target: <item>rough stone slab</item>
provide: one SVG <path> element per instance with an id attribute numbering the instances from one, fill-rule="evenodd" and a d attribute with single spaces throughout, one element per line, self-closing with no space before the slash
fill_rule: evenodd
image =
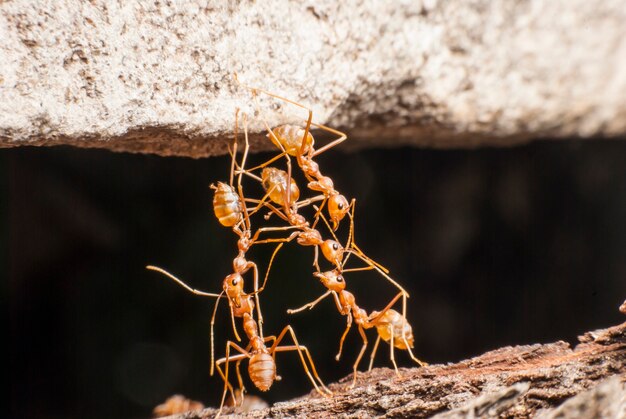
<path id="1" fill-rule="evenodd" d="M 267 89 L 312 107 L 316 121 L 348 130 L 353 144 L 445 146 L 507 145 L 535 138 L 618 137 L 626 135 L 626 8 L 623 0 L 445 1 L 430 0 L 395 2 L 322 0 L 299 2 L 280 0 L 257 2 L 110 2 L 105 0 L 45 2 L 21 0 L 0 2 L 0 146 L 68 144 L 138 152 L 200 156 L 226 153 L 225 145 L 234 127 L 234 108 L 255 112 L 249 93 L 232 82 L 235 71 L 245 83 Z M 305 113 L 262 96 L 260 109 L 271 125 L 304 119 Z M 272 147 L 259 135 L 253 137 L 255 149 Z M 253 132 L 263 131 L 258 117 L 251 126 Z"/>

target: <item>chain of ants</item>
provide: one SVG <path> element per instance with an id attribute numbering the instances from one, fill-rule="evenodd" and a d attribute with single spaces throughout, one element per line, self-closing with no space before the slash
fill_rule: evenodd
<path id="1" fill-rule="evenodd" d="M 388 275 L 388 270 L 364 254 L 354 241 L 354 221 L 355 199 L 350 202 L 335 189 L 331 178 L 322 174 L 314 158 L 345 140 L 346 135 L 334 129 L 312 122 L 312 111 L 302 105 L 263 90 L 244 86 L 251 92 L 258 108 L 257 94 L 262 93 L 307 110 L 309 115 L 304 128 L 292 125 L 284 125 L 271 129 L 264 118 L 262 119 L 270 139 L 281 152 L 267 162 L 250 169 L 245 168 L 249 147 L 247 115 L 243 115 L 245 145 L 241 159 L 237 162 L 239 119 L 239 110 L 236 114 L 233 148 L 228 150 L 232 157 L 229 183 L 220 182 L 210 187 L 215 190 L 213 204 L 215 214 L 221 224 L 231 228 L 238 238 L 237 243 L 238 254 L 233 260 L 233 272 L 225 277 L 221 293 L 215 294 L 194 289 L 164 269 L 150 265 L 146 268 L 162 273 L 196 295 L 217 298 L 211 321 L 211 376 L 216 368 L 224 382 L 219 414 L 224 406 L 226 395 L 230 392 L 232 400 L 236 400 L 235 391 L 228 378 L 230 362 L 234 362 L 239 388 L 239 394 L 243 395 L 244 387 L 240 369 L 241 362 L 248 358 L 248 374 L 254 385 L 262 391 L 267 391 L 279 377 L 276 373 L 275 354 L 279 352 L 297 351 L 305 372 L 319 394 L 330 397 L 333 393 L 325 386 L 318 374 L 309 350 L 299 343 L 293 329 L 288 325 L 276 336 L 264 336 L 259 294 L 264 290 L 274 258 L 283 245 L 294 240 L 300 245 L 314 247 L 314 274 L 328 291 L 315 300 L 297 309 L 287 310 L 291 314 L 310 309 L 332 294 L 339 313 L 348 318 L 346 328 L 341 338 L 336 359 L 340 359 L 344 341 L 353 323 L 357 325 L 363 344 L 353 367 L 352 388 L 356 382 L 358 366 L 369 343 L 364 329 L 377 328 L 378 335 L 370 357 L 369 369 L 371 370 L 380 339 L 390 343 L 390 358 L 398 375 L 393 347 L 408 351 L 412 359 L 421 366 L 427 365 L 414 356 L 411 350 L 413 343 L 412 329 L 406 318 L 406 300 L 410 295 Z M 354 295 L 347 290 L 343 273 L 373 269 L 399 289 L 399 293 L 381 310 L 368 313 L 357 305 Z M 228 301 L 233 331 L 237 341 L 242 342 L 234 318 L 240 318 L 248 343 L 245 348 L 232 341 L 226 341 L 226 356 L 214 362 L 214 326 L 218 303 L 224 296 Z M 247 259 L 245 255 L 254 244 L 278 243 L 271 257 L 262 285 L 259 287 L 259 271 L 256 263 Z M 292 156 L 308 181 L 308 188 L 320 194 L 311 198 L 300 200 L 300 191 L 292 175 Z M 284 221 L 287 225 L 257 228 L 253 235 L 251 216 L 266 209 L 265 221 L 274 215 Z M 243 175 L 262 184 L 265 194 L 261 199 L 245 197 L 242 184 Z M 316 151 L 310 130 L 313 125 L 338 137 Z M 334 232 L 347 215 L 350 220 L 350 228 L 346 246 L 341 245 Z M 311 225 L 298 210 L 311 204 L 316 211 Z M 252 293 L 245 293 L 243 275 L 252 271 L 254 289 Z M 365 266 L 354 268 L 344 268 L 351 254 L 364 262 Z M 322 272 L 319 265 L 319 249 L 327 261 L 334 265 L 332 270 Z M 334 238 L 324 240 L 316 227 L 320 219 Z M 290 232 L 288 237 L 260 239 L 262 233 Z M 285 171 L 269 165 L 284 157 L 287 167 Z M 402 314 L 391 308 L 401 299 L 403 304 Z M 292 345 L 280 345 L 288 334 L 293 341 Z M 332 227 L 323 213 L 325 205 Z M 254 173 L 261 169 L 261 177 Z M 230 355 L 231 349 L 239 354 Z M 258 321 L 254 319 L 255 307 Z"/>

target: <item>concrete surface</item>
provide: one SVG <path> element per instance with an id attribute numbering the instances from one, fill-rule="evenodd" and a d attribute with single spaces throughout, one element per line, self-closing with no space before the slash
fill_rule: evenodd
<path id="1" fill-rule="evenodd" d="M 224 153 L 234 126 L 234 108 L 239 107 L 251 115 L 256 109 L 248 91 L 234 84 L 232 75 L 237 72 L 242 82 L 274 92 L 312 107 L 317 121 L 348 130 L 352 146 L 394 146 L 402 144 L 439 147 L 504 146 L 538 138 L 623 137 L 626 133 L 626 8 L 623 0 L 452 1 L 302 1 L 225 2 L 209 5 L 200 1 L 172 2 L 111 2 L 102 0 L 45 2 L 17 1 L 0 2 L 0 147 L 68 144 L 84 147 L 198 157 Z M 305 118 L 301 109 L 261 96 L 259 111 L 272 125 Z M 260 134 L 254 137 L 254 149 L 273 147 Z M 251 132 L 263 131 L 258 117 L 251 121 Z"/>

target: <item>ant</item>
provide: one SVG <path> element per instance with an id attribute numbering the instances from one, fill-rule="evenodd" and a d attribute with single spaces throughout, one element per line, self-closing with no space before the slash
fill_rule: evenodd
<path id="1" fill-rule="evenodd" d="M 174 415 L 191 411 L 196 411 L 203 410 L 204 406 L 202 403 L 189 399 L 177 394 L 170 397 L 162 404 L 156 406 L 153 410 L 154 417 L 162 417 Z"/>
<path id="2" fill-rule="evenodd" d="M 332 395 L 331 391 L 327 389 L 318 374 L 311 356 L 307 348 L 299 344 L 291 326 L 287 325 L 278 336 L 272 336 L 264 337 L 253 317 L 255 303 L 253 299 L 261 290 L 257 290 L 252 294 L 244 293 L 244 278 L 235 272 L 226 276 L 223 282 L 223 291 L 219 294 L 215 294 L 193 289 L 178 278 L 161 268 L 149 265 L 147 269 L 159 272 L 167 276 L 189 291 L 197 295 L 217 298 L 211 321 L 211 376 L 215 366 L 224 382 L 224 387 L 218 417 L 221 413 L 226 399 L 226 395 L 229 391 L 233 400 L 235 400 L 235 392 L 228 379 L 230 362 L 237 362 L 236 371 L 241 393 L 245 390 L 239 367 L 241 360 L 249 359 L 248 372 L 249 376 L 254 385 L 261 391 L 268 391 L 274 381 L 281 379 L 276 373 L 275 355 L 277 352 L 298 351 L 305 372 L 313 384 L 318 393 L 324 396 Z M 235 317 L 243 319 L 243 329 L 249 341 L 248 345 L 244 348 L 229 340 L 226 344 L 226 356 L 214 362 L 214 354 L 213 347 L 215 318 L 219 302 L 224 294 L 228 300 L 233 327 L 237 339 L 241 340 L 236 332 Z M 294 345 L 278 346 L 288 332 L 293 340 Z M 313 374 L 312 376 L 302 352 L 305 353 Z M 230 357 L 231 348 L 240 354 Z M 220 368 L 221 363 L 226 365 L 224 371 Z M 273 342 L 271 347 L 267 347 L 267 342 Z M 268 269 L 266 277 L 270 274 Z"/>
<path id="3" fill-rule="evenodd" d="M 222 225 L 232 228 L 238 238 L 237 242 L 238 254 L 233 260 L 233 275 L 241 276 L 251 270 L 253 274 L 255 297 L 259 327 L 262 333 L 263 318 L 258 297 L 259 292 L 264 288 L 265 284 L 259 289 L 258 284 L 258 268 L 255 262 L 246 259 L 246 253 L 253 245 L 258 244 L 274 242 L 274 239 L 259 240 L 259 235 L 263 232 L 276 230 L 272 227 L 258 228 L 253 236 L 252 231 L 251 216 L 260 209 L 271 204 L 266 202 L 267 196 L 257 200 L 244 197 L 242 183 L 242 174 L 250 172 L 244 168 L 249 150 L 249 142 L 247 126 L 247 114 L 243 115 L 245 146 L 240 163 L 237 162 L 238 130 L 238 120 L 239 108 L 235 115 L 235 125 L 233 147 L 232 152 L 229 146 L 231 157 L 230 183 L 218 182 L 218 186 L 210 185 L 215 191 L 213 202 L 214 213 Z M 258 205 L 254 209 L 248 210 L 245 202 L 252 202 Z M 237 189 L 233 186 L 235 173 L 237 173 Z M 241 341 L 235 329 L 235 335 L 238 341 Z"/>
<path id="4" fill-rule="evenodd" d="M 364 329 L 376 327 L 378 335 L 371 357 L 369 368 L 371 370 L 376 352 L 381 338 L 390 344 L 391 349 L 390 358 L 399 377 L 399 374 L 394 354 L 394 347 L 404 350 L 408 350 L 412 359 L 421 366 L 427 365 L 414 356 L 411 350 L 414 340 L 411 327 L 406 318 L 406 299 L 409 295 L 400 285 L 387 275 L 388 271 L 386 269 L 364 255 L 354 242 L 354 200 L 350 217 L 350 231 L 348 239 L 348 244 L 344 250 L 347 254 L 341 265 L 328 272 L 316 272 L 312 275 L 318 278 L 327 289 L 327 292 L 312 302 L 297 309 L 291 309 L 287 311 L 290 315 L 307 309 L 311 309 L 326 297 L 332 294 L 339 312 L 347 317 L 347 326 L 340 340 L 339 350 L 336 356 L 336 360 L 340 359 L 344 341 L 351 327 L 353 319 L 357 326 L 363 341 L 363 346 L 353 366 L 354 376 L 352 386 L 355 386 L 358 366 L 367 347 L 368 342 Z M 398 287 L 400 291 L 382 311 L 373 311 L 370 315 L 356 304 L 356 299 L 353 294 L 346 290 L 346 283 L 342 273 L 347 272 L 361 271 L 374 269 Z M 366 262 L 368 266 L 357 268 L 343 269 L 350 255 L 354 254 Z M 392 309 L 401 297 L 403 301 L 403 315 Z M 329 229 L 330 227 L 324 217 L 320 214 Z"/>
<path id="5" fill-rule="evenodd" d="M 287 160 L 287 175 L 291 179 L 291 161 L 290 156 L 296 157 L 297 162 L 309 182 L 308 187 L 312 190 L 321 192 L 320 198 L 324 200 L 320 206 L 322 209 L 328 201 L 328 209 L 330 218 L 333 224 L 333 229 L 336 230 L 340 222 L 350 210 L 347 199 L 335 189 L 331 178 L 322 174 L 317 163 L 314 158 L 341 143 L 347 139 L 346 134 L 342 132 L 326 126 L 312 122 L 313 111 L 301 104 L 259 88 L 254 88 L 241 83 L 235 72 L 234 77 L 236 82 L 251 91 L 258 109 L 260 108 L 258 103 L 257 94 L 259 92 L 299 107 L 307 111 L 308 115 L 305 128 L 293 125 L 284 125 L 271 129 L 266 120 L 262 118 L 270 139 L 282 152 L 276 158 L 284 155 Z M 312 125 L 337 136 L 333 141 L 316 150 L 314 146 L 314 139 L 310 131 Z M 291 202 L 289 194 L 287 194 L 287 204 Z"/>
<path id="6" fill-rule="evenodd" d="M 311 309 L 329 295 L 333 295 L 338 311 L 343 315 L 347 316 L 347 326 L 340 340 L 339 350 L 335 358 L 339 360 L 341 356 L 344 341 L 352 325 L 353 318 L 363 341 L 363 345 L 353 366 L 354 375 L 351 389 L 356 383 L 358 366 L 368 345 L 368 341 L 364 329 L 376 327 L 378 335 L 371 357 L 369 369 L 371 370 L 380 339 L 390 342 L 391 350 L 390 358 L 398 376 L 400 376 L 394 355 L 394 347 L 408 351 L 412 359 L 421 366 L 428 365 L 414 356 L 411 350 L 414 340 L 411 327 L 405 316 L 390 308 L 403 296 L 402 292 L 398 293 L 382 311 L 374 311 L 368 315 L 366 311 L 358 306 L 354 295 L 345 289 L 346 285 L 345 279 L 338 269 L 325 272 L 316 272 L 312 274 L 319 279 L 328 291 L 316 300 L 297 309 L 287 310 L 290 315 L 307 309 Z M 346 272 L 351 270 L 343 270 Z"/>
<path id="7" fill-rule="evenodd" d="M 244 113 L 245 142 L 246 146 L 240 163 L 236 163 L 237 147 L 237 130 L 236 128 L 232 157 L 230 181 L 228 185 L 222 182 L 218 183 L 214 200 L 214 211 L 218 219 L 223 225 L 231 227 L 238 236 L 238 254 L 233 261 L 233 273 L 226 276 L 223 282 L 223 290 L 219 295 L 194 289 L 164 269 L 149 265 L 147 269 L 159 272 L 173 280 L 189 291 L 197 295 L 217 298 L 211 321 L 211 376 L 216 366 L 224 381 L 224 391 L 220 407 L 220 414 L 224 404 L 226 394 L 229 389 L 234 400 L 234 391 L 228 380 L 228 368 L 231 361 L 237 361 L 236 369 L 240 386 L 243 390 L 239 364 L 245 358 L 249 359 L 249 375 L 254 384 L 262 391 L 266 391 L 277 378 L 274 358 L 276 352 L 280 352 L 297 350 L 303 363 L 305 371 L 320 394 L 324 395 L 311 375 L 301 352 L 306 352 L 312 371 L 322 387 L 328 394 L 332 394 L 324 385 L 317 373 L 310 354 L 307 348 L 298 344 L 295 334 L 291 326 L 286 326 L 278 336 L 263 337 L 262 324 L 262 314 L 260 308 L 258 295 L 264 289 L 272 263 L 282 243 L 277 246 L 272 255 L 262 287 L 258 288 L 258 269 L 255 263 L 246 259 L 245 254 L 253 244 L 265 243 L 272 240 L 257 240 L 262 231 L 273 230 L 273 228 L 259 229 L 252 236 L 250 216 L 265 204 L 264 199 L 257 201 L 244 198 L 241 180 L 249 147 L 247 128 L 247 120 Z M 235 323 L 235 317 L 243 318 L 243 327 L 250 344 L 244 349 L 231 340 L 227 342 L 226 357 L 214 362 L 214 326 L 218 303 L 225 293 L 228 299 L 233 329 L 237 341 L 241 341 Z M 243 275 L 249 270 L 253 270 L 254 292 L 250 294 L 244 292 L 244 282 Z M 278 346 L 288 332 L 296 345 Z M 248 211 L 245 202 L 255 202 L 259 205 L 253 210 Z M 235 167 L 238 169 L 237 192 L 233 186 Z M 229 356 L 231 347 L 241 353 L 233 357 Z M 259 322 L 254 321 L 253 312 L 256 305 Z M 220 365 L 225 363 L 225 373 L 221 370 Z M 266 342 L 273 342 L 271 347 L 267 349 Z"/>

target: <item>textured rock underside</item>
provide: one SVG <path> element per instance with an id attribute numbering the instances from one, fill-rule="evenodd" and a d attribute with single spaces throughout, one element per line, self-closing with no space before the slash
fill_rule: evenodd
<path id="1" fill-rule="evenodd" d="M 235 107 L 250 115 L 250 131 L 262 133 L 261 115 L 271 125 L 304 120 L 306 111 L 262 95 L 257 109 L 249 92 L 233 81 L 235 71 L 244 83 L 274 92 L 313 108 L 315 120 L 348 131 L 353 146 L 396 146 L 402 144 L 440 147 L 505 146 L 538 138 L 565 138 L 624 137 L 626 131 L 626 12 L 622 0 L 559 0 L 492 2 L 488 0 L 390 3 L 369 1 L 247 2 L 208 6 L 199 1 L 175 3 L 125 3 L 68 1 L 43 4 L 23 0 L 0 3 L 0 146 L 69 144 L 84 147 L 198 157 L 224 153 L 234 127 Z M 261 134 L 252 139 L 254 149 L 272 148 Z"/>

